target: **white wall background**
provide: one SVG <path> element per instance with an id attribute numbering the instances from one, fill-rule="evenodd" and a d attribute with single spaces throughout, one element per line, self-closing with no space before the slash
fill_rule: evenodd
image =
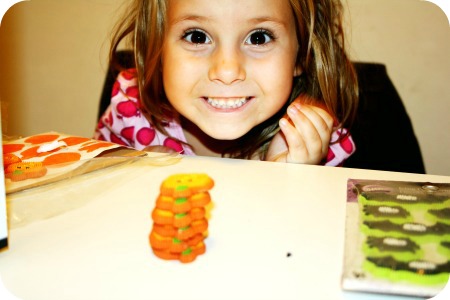
<path id="1" fill-rule="evenodd" d="M 0 28 L 0 98 L 2 106 L 2 121 L 3 133 L 9 136 L 24 136 L 53 130 L 90 137 L 96 123 L 97 109 L 107 65 L 106 60 L 110 31 L 119 12 L 119 7 L 124 0 L 31 0 L 15 4 L 4 16 Z M 342 0 L 347 8 L 348 41 L 353 59 L 386 64 L 389 75 L 397 88 L 411 118 L 423 153 L 427 172 L 431 174 L 450 175 L 450 27 L 446 15 L 434 4 L 417 0 Z"/>

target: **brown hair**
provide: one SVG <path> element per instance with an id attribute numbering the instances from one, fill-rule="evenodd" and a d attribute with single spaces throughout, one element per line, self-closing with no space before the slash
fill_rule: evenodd
<path id="1" fill-rule="evenodd" d="M 325 107 L 329 113 L 338 119 L 341 127 L 349 128 L 355 117 L 358 99 L 358 86 L 355 70 L 345 51 L 342 21 L 342 14 L 343 8 L 340 0 L 289 0 L 292 8 L 295 20 L 299 49 L 297 57 L 297 64 L 302 70 L 301 76 L 294 78 L 294 87 L 290 98 L 285 105 L 277 114 L 255 127 L 239 139 L 239 148 L 227 150 L 223 155 L 240 158 L 251 158 L 255 153 L 263 157 L 267 146 L 272 138 L 279 130 L 278 121 L 284 115 L 288 105 L 297 97 L 302 94 L 307 95 L 307 99 L 314 99 L 315 103 Z M 133 48 L 142 108 L 152 125 L 162 132 L 166 134 L 163 124 L 177 114 L 164 94 L 161 71 L 161 55 L 166 23 L 167 0 L 134 0 L 122 19 L 117 26 L 111 43 L 110 60 L 112 65 L 116 65 L 115 53 L 120 42 L 127 37 L 131 38 Z"/>

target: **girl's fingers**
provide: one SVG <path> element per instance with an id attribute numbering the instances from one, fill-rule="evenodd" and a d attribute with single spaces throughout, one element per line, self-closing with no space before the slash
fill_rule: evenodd
<path id="1" fill-rule="evenodd" d="M 332 128 L 334 120 L 326 111 L 316 106 L 306 105 L 301 105 L 295 102 L 288 110 L 288 114 L 294 124 L 301 134 L 302 134 L 309 151 L 314 153 L 320 150 L 323 157 L 328 150 L 328 147 L 332 131 Z"/>
<path id="2" fill-rule="evenodd" d="M 295 104 L 296 107 L 305 114 L 318 130 L 320 132 L 325 132 L 329 131 L 330 135 L 331 133 L 334 121 L 332 117 L 328 112 L 321 108 L 316 106 L 306 105 Z"/>
<path id="3" fill-rule="evenodd" d="M 280 128 L 283 134 L 286 141 L 288 147 L 288 151 L 286 159 L 286 162 L 295 163 L 308 163 L 309 153 L 305 143 L 302 137 L 295 127 L 286 119 L 282 118 L 280 121 Z"/>
<path id="4" fill-rule="evenodd" d="M 321 108 L 313 105 L 301 104 L 295 102 L 288 107 L 287 115 L 279 121 L 282 137 L 282 141 L 274 139 L 268 152 L 269 157 L 278 161 L 283 161 L 293 163 L 318 164 L 326 156 L 330 140 L 334 121 L 328 112 Z"/>
<path id="5" fill-rule="evenodd" d="M 299 107 L 293 106 L 288 109 L 288 114 L 296 128 L 296 129 L 302 137 L 306 146 L 310 158 L 315 161 L 317 160 L 319 161 L 324 155 L 324 151 L 327 150 L 327 141 L 326 134 L 324 134 L 317 129 L 315 123 L 320 125 L 320 118 L 316 112 L 312 111 L 308 113 L 313 117 L 308 117 L 304 112 L 299 110 Z M 314 117 L 316 120 L 312 120 Z"/>

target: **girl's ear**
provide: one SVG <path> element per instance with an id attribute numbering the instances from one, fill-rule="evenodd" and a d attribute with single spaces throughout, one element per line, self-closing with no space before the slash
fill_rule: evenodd
<path id="1" fill-rule="evenodd" d="M 301 75 L 303 70 L 302 70 L 301 66 L 297 65 L 296 65 L 294 69 L 294 77 L 296 77 Z"/>

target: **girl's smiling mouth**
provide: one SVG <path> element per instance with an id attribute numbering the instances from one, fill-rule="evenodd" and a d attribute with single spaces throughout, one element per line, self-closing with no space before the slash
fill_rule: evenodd
<path id="1" fill-rule="evenodd" d="M 254 97 L 204 97 L 208 104 L 215 108 L 222 109 L 236 109 L 241 107 L 244 105 Z"/>

